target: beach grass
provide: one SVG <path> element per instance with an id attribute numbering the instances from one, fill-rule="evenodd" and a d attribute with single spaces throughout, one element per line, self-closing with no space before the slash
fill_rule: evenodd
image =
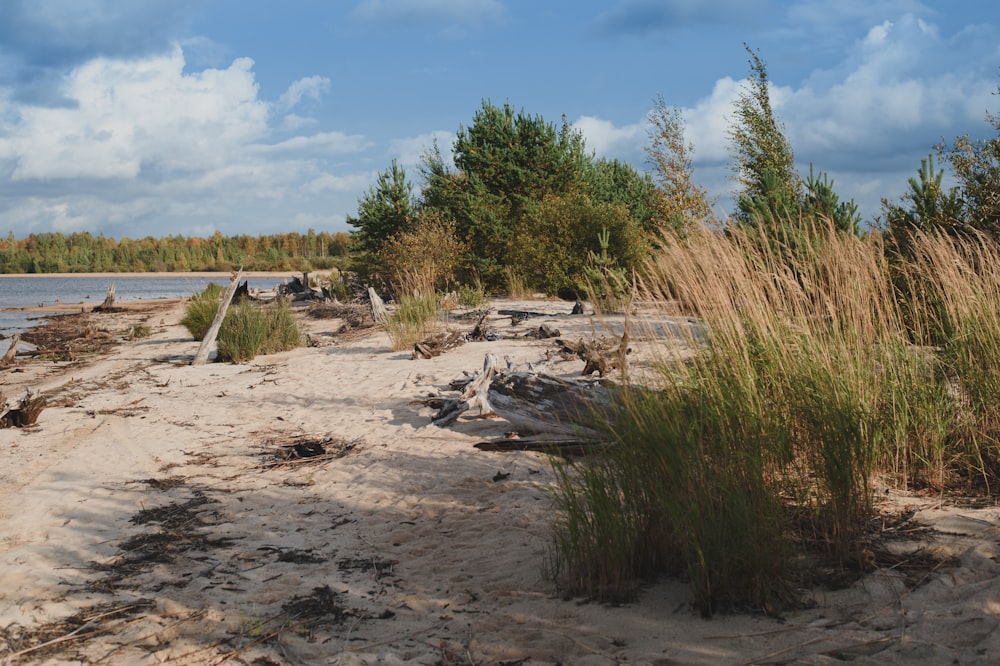
<path id="1" fill-rule="evenodd" d="M 615 445 L 599 455 L 554 463 L 559 481 L 551 570 L 568 592 L 606 599 L 626 598 L 640 581 L 680 573 L 689 581 L 696 607 L 706 614 L 737 608 L 775 609 L 796 602 L 798 584 L 810 576 L 795 564 L 808 559 L 844 570 L 864 571 L 870 564 L 869 529 L 874 513 L 874 488 L 889 485 L 935 489 L 973 480 L 990 489 L 997 482 L 1000 432 L 1000 252 L 985 240 L 930 236 L 915 238 L 916 260 L 894 257 L 875 235 L 863 238 L 824 228 L 813 229 L 793 247 L 749 230 L 694 228 L 681 236 L 666 237 L 663 249 L 644 271 L 638 297 L 667 313 L 680 309 L 699 323 L 687 343 L 699 351 L 681 360 L 664 344 L 655 387 L 626 387 L 612 417 L 597 424 Z"/>

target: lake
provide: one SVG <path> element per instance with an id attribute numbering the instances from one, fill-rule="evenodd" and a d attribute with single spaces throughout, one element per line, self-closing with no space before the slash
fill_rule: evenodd
<path id="1" fill-rule="evenodd" d="M 29 276 L 0 276 L 0 334 L 5 338 L 44 322 L 42 318 L 57 311 L 41 311 L 21 312 L 10 309 L 75 304 L 91 306 L 103 302 L 110 284 L 115 284 L 117 302 L 140 301 L 188 297 L 203 290 L 210 282 L 226 286 L 230 283 L 229 275 L 207 276 L 195 274 L 161 275 L 145 277 L 132 274 L 120 276 L 75 276 L 71 275 Z M 276 274 L 272 276 L 247 278 L 250 287 L 268 290 L 283 282 L 291 280 L 291 274 Z M 6 340 L 0 340 L 0 356 L 10 347 Z"/>

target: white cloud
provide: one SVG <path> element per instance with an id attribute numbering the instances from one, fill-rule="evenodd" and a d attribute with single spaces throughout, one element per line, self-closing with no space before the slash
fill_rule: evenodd
<path id="1" fill-rule="evenodd" d="M 880 197 L 893 198 L 905 190 L 906 179 L 914 174 L 921 161 L 943 137 L 946 141 L 960 134 L 983 135 L 990 129 L 983 121 L 985 110 L 996 109 L 996 82 L 971 68 L 958 70 L 941 67 L 936 61 L 950 46 L 935 27 L 909 14 L 894 21 L 885 21 L 870 27 L 833 69 L 816 72 L 797 85 L 779 85 L 772 76 L 770 86 L 772 106 L 794 150 L 798 170 L 805 175 L 811 161 L 817 170 L 829 172 L 843 198 L 856 198 L 868 218 L 878 212 Z M 687 138 L 694 146 L 695 179 L 717 196 L 725 199 L 733 188 L 729 131 L 736 98 L 748 82 L 725 77 L 718 80 L 709 94 L 683 110 Z M 583 130 L 589 146 L 600 155 L 622 156 L 648 140 L 646 130 L 635 123 L 619 127 L 598 118 L 583 117 L 575 125 Z"/>
<path id="2" fill-rule="evenodd" d="M 453 133 L 441 130 L 417 136 L 394 141 L 390 144 L 390 148 L 397 157 L 399 164 L 407 168 L 414 167 L 420 164 L 424 155 L 431 150 L 436 142 L 443 158 L 450 160 L 455 137 Z"/>
<path id="3" fill-rule="evenodd" d="M 53 107 L 14 101 L 0 88 L 0 192 L 0 212 L 19 234 L 37 230 L 73 231 L 83 229 L 130 235 L 191 233 L 208 225 L 232 233 L 268 233 L 287 229 L 289 209 L 339 222 L 356 201 L 345 193 L 371 178 L 347 165 L 328 164 L 329 157 L 362 152 L 371 146 L 363 136 L 334 131 L 297 133 L 313 121 L 290 114 L 278 115 L 288 104 L 319 95 L 326 84 L 319 76 L 299 80 L 274 104 L 260 98 L 252 59 L 238 58 L 225 68 L 188 71 L 182 49 L 176 46 L 168 53 L 133 59 L 96 58 L 66 73 L 60 94 L 71 103 Z"/>
<path id="4" fill-rule="evenodd" d="M 94 59 L 68 75 L 64 93 L 76 106 L 53 108 L 25 105 L 18 109 L 19 119 L 1 133 L 2 152 L 15 160 L 14 180 L 66 178 L 135 178 L 143 167 L 175 169 L 202 169 L 232 160 L 242 145 L 267 135 L 268 106 L 258 98 L 250 59 L 238 59 L 226 70 L 210 69 L 191 74 L 183 74 L 184 58 L 178 47 L 169 54 L 141 60 Z"/>
<path id="5" fill-rule="evenodd" d="M 582 132 L 586 141 L 587 147 L 601 156 L 616 156 L 626 152 L 630 152 L 635 146 L 646 143 L 648 138 L 648 124 L 644 122 L 631 124 L 620 127 L 616 127 L 610 122 L 591 116 L 582 116 L 573 123 L 573 127 Z"/>
<path id="6" fill-rule="evenodd" d="M 328 78 L 319 76 L 311 76 L 294 81 L 282 95 L 279 100 L 279 106 L 284 110 L 290 110 L 299 105 L 301 101 L 305 98 L 311 99 L 318 102 L 324 94 L 329 91 L 330 85 L 330 81 Z"/>

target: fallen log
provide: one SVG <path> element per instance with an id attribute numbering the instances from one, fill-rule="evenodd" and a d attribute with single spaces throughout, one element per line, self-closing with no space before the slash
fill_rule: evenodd
<path id="1" fill-rule="evenodd" d="M 628 333 L 619 339 L 605 337 L 586 342 L 581 339 L 575 342 L 562 339 L 554 340 L 560 347 L 560 353 L 565 356 L 574 355 L 584 361 L 583 375 L 589 376 L 596 372 L 602 377 L 606 376 L 612 370 L 619 369 L 625 372 L 627 368 L 627 356 L 631 351 L 628 347 Z"/>
<path id="2" fill-rule="evenodd" d="M 473 446 L 480 451 L 500 452 L 513 452 L 526 451 L 539 452 L 560 457 L 581 456 L 592 453 L 606 445 L 600 442 L 584 441 L 577 439 L 536 439 L 504 438 L 498 440 L 479 442 Z"/>
<path id="3" fill-rule="evenodd" d="M 457 399 L 445 401 L 433 419 L 433 424 L 441 427 L 452 424 L 463 412 L 479 407 L 481 417 L 489 417 L 494 415 L 495 413 L 488 399 L 490 383 L 498 371 L 498 358 L 492 353 L 486 353 L 483 370 L 467 385 L 464 392 Z"/>
<path id="4" fill-rule="evenodd" d="M 445 400 L 431 422 L 440 427 L 454 423 L 461 414 L 478 406 L 482 416 L 498 416 L 508 421 L 519 435 L 543 435 L 569 438 L 583 442 L 600 442 L 607 438 L 599 432 L 596 423 L 611 419 L 611 391 L 599 383 L 574 381 L 532 372 L 504 372 L 499 369 L 496 355 L 488 353 L 484 361 L 484 369 L 469 382 L 459 398 Z"/>
<path id="5" fill-rule="evenodd" d="M 413 359 L 421 358 L 428 359 L 441 355 L 444 352 L 460 345 L 464 342 L 464 337 L 459 331 L 447 331 L 442 333 L 434 334 L 414 344 L 412 355 Z"/>

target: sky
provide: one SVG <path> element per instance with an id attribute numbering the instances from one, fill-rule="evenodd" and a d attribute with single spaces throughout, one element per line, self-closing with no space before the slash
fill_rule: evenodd
<path id="1" fill-rule="evenodd" d="M 557 126 L 565 119 L 581 132 L 594 156 L 623 160 L 648 172 L 649 114 L 657 98 L 680 110 L 693 151 L 694 181 L 713 196 L 720 216 L 731 212 L 735 186 L 730 134 L 735 101 L 750 75 L 746 45 L 767 63 L 773 110 L 793 148 L 798 172 L 827 172 L 842 199 L 854 198 L 867 221 L 880 213 L 880 199 L 898 200 L 933 147 L 961 135 L 989 139 L 997 134 L 984 116 L 1000 110 L 1000 3 L 980 0 L 609 0 L 49 0 L 0 0 L 0 235 L 79 231 L 128 238 L 353 230 L 345 221 L 380 174 L 396 159 L 419 190 L 421 156 L 436 143 L 447 156 L 457 130 L 470 126 L 484 102 L 510 105 Z"/>

